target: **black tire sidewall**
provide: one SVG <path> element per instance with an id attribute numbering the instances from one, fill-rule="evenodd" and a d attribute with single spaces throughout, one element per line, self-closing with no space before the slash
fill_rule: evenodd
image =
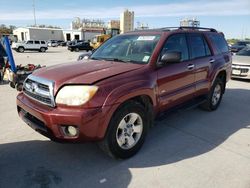
<path id="1" fill-rule="evenodd" d="M 138 103 L 134 102 L 135 103 L 129 103 L 125 105 L 116 112 L 111 120 L 110 124 L 109 125 L 109 129 L 107 135 L 108 143 L 110 150 L 111 153 L 117 158 L 128 158 L 132 156 L 137 153 L 142 146 L 144 142 L 148 129 L 149 122 L 147 117 L 147 113 L 142 105 Z M 116 138 L 116 134 L 118 126 L 121 120 L 128 114 L 133 112 L 138 114 L 141 116 L 143 123 L 143 130 L 140 138 L 136 145 L 131 148 L 127 150 L 121 148 L 118 144 Z"/>
<path id="2" fill-rule="evenodd" d="M 42 52 L 46 52 L 46 49 L 42 47 L 43 48 L 40 48 L 41 53 Z"/>
<path id="3" fill-rule="evenodd" d="M 216 79 L 212 87 L 211 91 L 209 95 L 209 106 L 211 110 L 216 110 L 220 104 L 223 96 L 223 89 L 224 85 L 222 80 L 220 79 Z M 220 85 L 221 89 L 221 93 L 220 98 L 216 105 L 213 105 L 212 100 L 214 92 L 215 89 L 218 84 Z"/>
<path id="4" fill-rule="evenodd" d="M 18 50 L 18 52 L 22 52 L 21 53 L 25 51 L 24 47 L 19 47 Z M 22 49 L 21 51 L 19 50 Z"/>

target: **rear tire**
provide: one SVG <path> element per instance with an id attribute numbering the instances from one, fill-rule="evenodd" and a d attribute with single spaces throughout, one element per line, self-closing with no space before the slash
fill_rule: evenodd
<path id="1" fill-rule="evenodd" d="M 216 79 L 209 93 L 206 98 L 206 101 L 202 104 L 199 106 L 203 109 L 207 111 L 213 111 L 217 109 L 221 102 L 223 95 L 225 87 L 225 83 L 219 78 L 216 78 Z"/>
<path id="2" fill-rule="evenodd" d="M 112 157 L 117 158 L 125 159 L 133 156 L 139 151 L 143 144 L 149 127 L 150 117 L 147 116 L 147 112 L 144 106 L 139 103 L 135 101 L 128 101 L 123 105 L 114 113 L 109 125 L 108 129 L 104 138 L 99 144 L 100 148 Z"/>

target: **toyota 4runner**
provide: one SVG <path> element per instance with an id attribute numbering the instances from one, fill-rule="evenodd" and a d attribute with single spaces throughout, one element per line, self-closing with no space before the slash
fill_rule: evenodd
<path id="1" fill-rule="evenodd" d="M 42 68 L 36 71 L 26 79 L 21 93 L 17 97 L 17 107 L 19 115 L 27 124 L 40 133 L 56 141 L 78 142 L 83 141 L 97 141 L 103 150 L 112 156 L 119 158 L 127 158 L 133 156 L 142 146 L 149 128 L 152 124 L 155 117 L 162 112 L 185 103 L 193 99 L 202 99 L 201 107 L 209 111 L 216 110 L 219 106 L 231 73 L 231 54 L 222 33 L 210 28 L 200 28 L 180 27 L 178 28 L 166 28 L 132 32 L 116 36 L 107 41 L 101 46 L 87 59 L 82 62 L 64 64 L 46 68 Z"/>

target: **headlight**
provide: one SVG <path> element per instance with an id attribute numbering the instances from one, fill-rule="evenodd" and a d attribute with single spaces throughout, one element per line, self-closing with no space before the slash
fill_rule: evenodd
<path id="1" fill-rule="evenodd" d="M 56 103 L 58 104 L 62 104 L 70 106 L 77 106 L 82 105 L 87 102 L 94 96 L 98 89 L 98 87 L 96 86 L 64 86 L 58 93 L 56 97 Z"/>

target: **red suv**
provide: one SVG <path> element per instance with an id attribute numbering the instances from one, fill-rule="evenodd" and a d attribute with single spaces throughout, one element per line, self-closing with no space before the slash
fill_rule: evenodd
<path id="1" fill-rule="evenodd" d="M 78 142 L 83 141 L 97 141 L 103 150 L 112 156 L 119 158 L 128 158 L 135 154 L 141 147 L 145 139 L 148 130 L 156 116 L 162 112 L 185 103 L 193 99 L 203 99 L 202 108 L 211 111 L 216 110 L 220 103 L 225 90 L 226 83 L 230 77 L 231 69 L 231 54 L 222 33 L 209 28 L 178 27 L 180 28 L 165 28 L 152 30 L 136 31 L 113 37 L 96 50 L 89 58 L 81 62 L 59 65 L 40 69 L 36 71 L 26 79 L 21 93 L 17 97 L 17 107 L 20 117 L 31 127 L 42 134 L 56 141 Z"/>

